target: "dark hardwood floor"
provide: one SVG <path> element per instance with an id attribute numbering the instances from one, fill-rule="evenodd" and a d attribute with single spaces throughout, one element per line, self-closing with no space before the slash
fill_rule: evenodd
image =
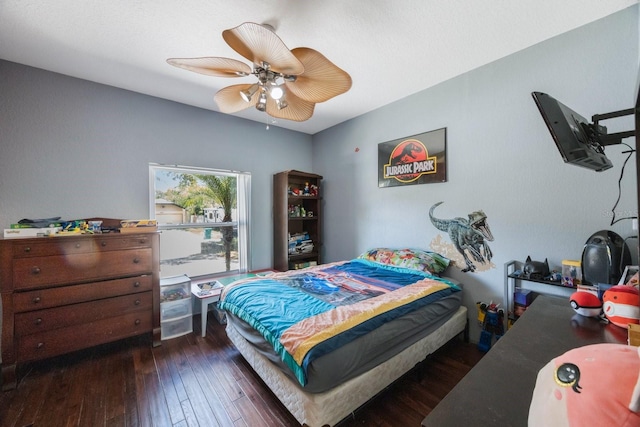
<path id="1" fill-rule="evenodd" d="M 25 364 L 18 368 L 19 385 L 15 390 L 0 392 L 0 426 L 207 426 L 299 426 L 297 422 L 270 392 L 226 338 L 224 328 L 210 316 L 207 337 L 201 338 L 199 329 L 200 319 L 197 315 L 194 319 L 194 333 L 163 342 L 162 346 L 152 349 L 149 336 L 141 336 L 38 362 Z M 419 426 L 423 418 L 474 365 L 482 356 L 475 346 L 456 338 L 411 371 L 349 417 L 340 423 L 339 427 L 362 426 Z"/>

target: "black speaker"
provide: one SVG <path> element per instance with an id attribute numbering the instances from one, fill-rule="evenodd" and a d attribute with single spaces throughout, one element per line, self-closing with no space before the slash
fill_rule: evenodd
<path id="1" fill-rule="evenodd" d="M 626 266 L 631 264 L 631 257 L 629 249 L 623 238 L 615 232 L 607 230 L 602 230 L 591 235 L 584 245 L 582 256 L 582 265 L 583 281 L 589 284 L 608 284 L 613 285 L 617 284 Z"/>

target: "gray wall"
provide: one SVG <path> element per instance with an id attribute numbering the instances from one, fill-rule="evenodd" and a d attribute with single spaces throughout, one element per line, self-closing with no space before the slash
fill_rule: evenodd
<path id="1" fill-rule="evenodd" d="M 623 221 L 612 227 L 610 212 L 617 198 L 618 181 L 627 146 L 613 146 L 605 150 L 615 167 L 602 173 L 564 164 L 530 94 L 533 90 L 547 92 L 584 116 L 634 107 L 638 74 L 638 6 L 633 7 L 490 64 L 315 135 L 313 142 L 313 170 L 324 176 L 325 260 L 330 261 L 352 258 L 370 247 L 380 246 L 428 248 L 437 234 L 449 241 L 447 234 L 436 230 L 428 218 L 428 210 L 436 202 L 445 201 L 435 212 L 441 219 L 462 216 L 479 209 L 484 210 L 495 239 L 490 245 L 494 255 L 492 268 L 484 272 L 464 273 L 452 268 L 451 275 L 466 283 L 465 304 L 473 311 L 475 301 L 502 302 L 504 289 L 503 265 L 511 259 L 523 261 L 530 255 L 534 260 L 548 259 L 551 267 L 560 266 L 563 259 L 580 259 L 583 245 L 591 234 L 602 229 L 612 229 L 624 237 L 634 234 L 631 221 Z M 403 187 L 377 188 L 377 144 L 416 134 L 447 127 L 447 182 Z M 637 214 L 636 177 L 633 157 L 626 167 L 622 187 L 623 195 L 616 211 L 618 217 Z M 604 122 L 610 132 L 634 129 L 632 117 Z M 631 138 L 624 141 L 635 147 L 635 140 Z M 630 242 L 635 254 L 636 239 Z"/>
<path id="2" fill-rule="evenodd" d="M 451 268 L 451 275 L 466 283 L 465 304 L 473 310 L 475 301 L 503 301 L 503 264 L 512 259 L 523 260 L 529 255 L 558 267 L 562 259 L 578 259 L 587 236 L 600 229 L 612 229 L 625 237 L 633 234 L 629 220 L 610 227 L 610 211 L 616 201 L 618 177 L 625 157 L 621 146 L 606 149 L 615 166 L 602 174 L 563 164 L 529 93 L 535 90 L 547 92 L 585 116 L 633 107 L 638 77 L 638 7 L 636 6 L 508 57 L 320 133 L 312 137 L 227 116 L 0 60 L 0 229 L 20 219 L 59 216 L 69 219 L 93 216 L 139 218 L 148 216 L 148 162 L 240 170 L 252 172 L 252 268 L 270 267 L 272 259 L 271 181 L 274 172 L 293 168 L 323 174 L 325 259 L 331 261 L 350 258 L 373 246 L 427 247 L 438 233 L 427 218 L 430 205 L 444 200 L 435 213 L 442 218 L 461 217 L 481 208 L 486 213 L 496 241 L 489 243 L 494 254 L 492 269 L 470 274 Z M 443 127 L 447 127 L 447 183 L 378 189 L 377 185 L 377 144 Z M 616 211 L 620 217 L 637 214 L 635 163 L 630 161 L 622 181 L 623 197 Z M 634 122 L 630 118 L 607 121 L 610 131 L 631 130 Z"/>
<path id="3" fill-rule="evenodd" d="M 257 269 L 272 266 L 272 174 L 289 169 L 311 170 L 311 136 L 271 126 L 267 131 L 265 125 L 171 102 L 0 60 L 0 229 L 23 218 L 41 218 L 59 216 L 68 220 L 95 216 L 117 218 L 149 218 L 149 184 L 148 163 L 154 163 L 247 171 L 252 174 L 251 267 Z"/>

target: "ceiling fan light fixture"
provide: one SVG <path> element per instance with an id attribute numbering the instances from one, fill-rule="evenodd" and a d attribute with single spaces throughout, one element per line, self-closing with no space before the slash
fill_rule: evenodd
<path id="1" fill-rule="evenodd" d="M 262 112 L 266 111 L 267 100 L 267 96 L 265 92 L 263 90 L 260 95 L 260 97 L 257 103 L 256 104 L 256 109 Z"/>
<path id="2" fill-rule="evenodd" d="M 258 90 L 259 86 L 258 84 L 254 84 L 246 90 L 240 91 L 240 95 L 244 101 L 248 103 L 249 102 L 251 101 L 252 97 L 255 93 Z"/>
<path id="3" fill-rule="evenodd" d="M 313 114 L 316 103 L 324 102 L 349 90 L 352 84 L 351 77 L 343 70 L 336 66 L 319 52 L 305 47 L 289 49 L 270 27 L 250 22 L 246 22 L 236 27 L 222 31 L 222 36 L 231 49 L 250 62 L 253 67 L 241 61 L 222 57 L 170 58 L 166 61 L 171 65 L 201 74 L 219 77 L 243 77 L 252 76 L 257 79 L 257 83 L 231 85 L 219 90 L 214 99 L 221 112 L 229 115 L 253 106 L 259 111 L 264 112 L 273 117 L 301 122 L 309 119 Z"/>
<path id="4" fill-rule="evenodd" d="M 289 106 L 286 100 L 282 98 L 283 99 L 278 99 L 277 98 L 276 103 L 278 110 L 281 110 Z"/>
<path id="5" fill-rule="evenodd" d="M 284 95 L 284 91 L 281 85 L 274 84 L 270 89 L 270 95 L 272 99 L 276 100 L 280 100 Z"/>

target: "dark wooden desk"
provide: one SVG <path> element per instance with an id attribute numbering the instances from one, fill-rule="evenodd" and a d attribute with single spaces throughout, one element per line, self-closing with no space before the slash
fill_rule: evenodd
<path id="1" fill-rule="evenodd" d="M 527 426 L 528 411 L 538 372 L 545 365 L 553 358 L 573 348 L 596 343 L 609 342 L 626 344 L 627 335 L 626 330 L 613 325 L 602 324 L 596 319 L 579 316 L 570 306 L 568 299 L 540 295 L 513 326 L 422 422 L 423 427 L 458 427 L 463 424 L 478 426 Z"/>

